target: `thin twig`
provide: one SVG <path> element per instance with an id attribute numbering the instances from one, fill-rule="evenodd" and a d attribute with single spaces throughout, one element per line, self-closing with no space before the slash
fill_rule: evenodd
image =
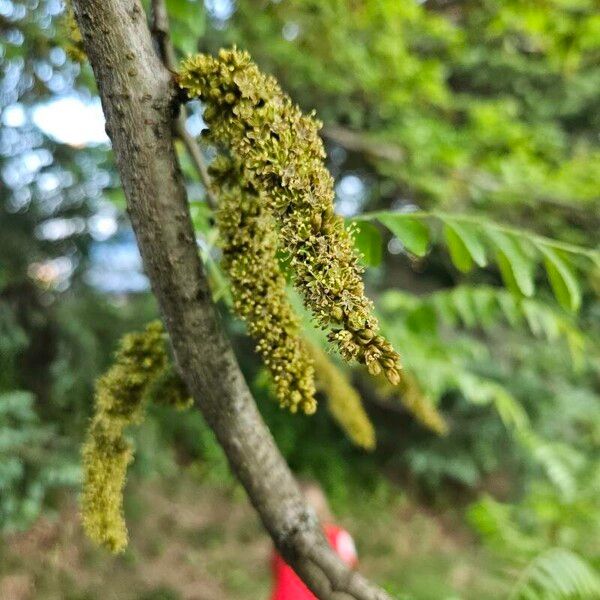
<path id="1" fill-rule="evenodd" d="M 218 198 L 213 188 L 208 169 L 200 148 L 193 137 L 188 133 L 185 127 L 185 118 L 183 112 L 175 123 L 175 131 L 178 137 L 182 140 L 206 190 L 208 204 L 215 211 L 218 207 Z"/>
<path id="2" fill-rule="evenodd" d="M 159 54 L 163 63 L 173 73 L 176 69 L 177 62 L 175 52 L 170 39 L 170 31 L 167 8 L 164 0 L 152 0 L 152 34 L 158 46 Z"/>
<path id="3" fill-rule="evenodd" d="M 402 162 L 406 158 L 404 150 L 400 147 L 396 145 L 382 142 L 368 137 L 365 133 L 355 131 L 336 125 L 328 125 L 322 131 L 323 137 L 327 138 L 348 150 L 365 154 L 370 156 L 376 159 L 380 159 L 396 163 Z"/>
<path id="4" fill-rule="evenodd" d="M 194 138 L 187 131 L 185 125 L 187 113 L 186 107 L 182 105 L 180 114 L 175 121 L 174 126 L 175 135 L 181 139 L 200 178 L 206 190 L 208 204 L 215 211 L 218 207 L 218 198 L 214 191 L 206 163 L 201 150 Z M 177 63 L 174 47 L 171 42 L 168 14 L 164 0 L 152 0 L 152 34 L 158 47 L 159 54 L 164 65 L 172 72 L 176 73 Z"/>

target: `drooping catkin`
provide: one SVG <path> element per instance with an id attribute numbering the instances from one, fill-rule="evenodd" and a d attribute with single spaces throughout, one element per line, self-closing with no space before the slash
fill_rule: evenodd
<path id="1" fill-rule="evenodd" d="M 401 384 L 397 387 L 392 387 L 388 382 L 383 379 L 380 380 L 374 391 L 381 398 L 388 401 L 399 401 L 409 413 L 413 416 L 415 420 L 426 428 L 440 436 L 446 435 L 449 429 L 448 424 L 431 399 L 423 390 L 416 378 L 409 372 L 404 372 Z"/>
<path id="2" fill-rule="evenodd" d="M 277 237 L 272 215 L 268 213 L 256 192 L 248 185 L 244 186 L 244 178 L 240 168 L 236 168 L 232 160 L 220 156 L 211 167 L 210 171 L 220 190 L 217 224 L 219 229 L 223 254 L 222 265 L 229 277 L 235 312 L 246 322 L 250 334 L 257 342 L 256 348 L 273 380 L 277 398 L 281 406 L 296 412 L 299 408 L 306 413 L 313 413 L 316 409 L 312 362 L 299 335 L 300 323 L 287 298 L 285 279 L 280 269 L 277 253 Z"/>
<path id="3" fill-rule="evenodd" d="M 127 544 L 128 535 L 123 513 L 123 489 L 125 484 L 127 468 L 133 457 L 131 445 L 124 437 L 118 426 L 106 418 L 95 418 L 88 432 L 88 437 L 82 449 L 84 475 L 81 508 L 84 530 L 90 539 L 116 553 L 123 551 Z"/>
<path id="4" fill-rule="evenodd" d="M 123 513 L 123 488 L 125 483 L 127 467 L 133 456 L 131 445 L 124 436 L 124 430 L 128 425 L 140 422 L 144 412 L 144 402 L 149 391 L 155 397 L 167 393 L 166 402 L 179 407 L 189 404 L 183 383 L 170 364 L 163 328 L 160 322 L 151 322 L 143 332 L 127 334 L 122 340 L 112 367 L 96 382 L 95 410 L 82 451 L 83 463 L 83 486 L 81 498 L 81 510 L 84 529 L 92 540 L 107 547 L 114 552 L 121 552 L 127 544 L 127 530 Z"/>
<path id="5" fill-rule="evenodd" d="M 360 395 L 345 376 L 332 361 L 328 355 L 318 346 L 310 344 L 310 352 L 313 358 L 316 377 L 317 388 L 324 393 L 327 398 L 328 409 L 333 418 L 353 443 L 362 448 L 369 451 L 374 450 L 376 443 L 375 430 L 364 408 Z"/>
<path id="6" fill-rule="evenodd" d="M 220 50 L 218 58 L 205 55 L 192 56 L 182 63 L 178 82 L 189 96 L 200 98 L 205 104 L 204 118 L 208 126 L 208 136 L 217 145 L 226 148 L 240 168 L 246 186 L 255 191 L 267 214 L 272 216 L 280 249 L 288 256 L 294 283 L 319 326 L 329 330 L 329 340 L 336 344 L 344 358 L 365 364 L 371 374 L 384 373 L 392 384 L 399 383 L 399 356 L 385 338 L 379 335 L 371 301 L 365 297 L 359 257 L 354 248 L 352 231 L 333 210 L 333 180 L 323 163 L 325 152 L 318 134 L 321 124 L 311 116 L 305 116 L 282 91 L 274 78 L 261 73 L 247 52 L 232 50 Z"/>

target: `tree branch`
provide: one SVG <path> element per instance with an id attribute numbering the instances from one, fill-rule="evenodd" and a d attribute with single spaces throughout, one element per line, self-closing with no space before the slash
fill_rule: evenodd
<path id="1" fill-rule="evenodd" d="M 394 162 L 402 162 L 405 158 L 405 153 L 403 149 L 396 145 L 379 141 L 369 138 L 366 133 L 356 131 L 337 125 L 326 125 L 322 131 L 322 136 L 341 146 L 347 150 L 364 154 L 373 158 Z"/>
<path id="2" fill-rule="evenodd" d="M 159 54 L 164 65 L 170 70 L 176 72 L 177 62 L 175 52 L 170 40 L 170 30 L 168 12 L 164 0 L 152 0 L 152 34 L 157 43 Z"/>
<path id="3" fill-rule="evenodd" d="M 144 13 L 139 0 L 74 0 L 76 17 L 84 39 L 84 45 L 95 75 L 131 219 L 145 267 L 169 334 L 177 364 L 196 403 L 224 449 L 232 469 L 244 487 L 279 551 L 321 600 L 390 600 L 387 594 L 348 568 L 327 544 L 313 511 L 307 507 L 293 478 L 258 410 L 240 371 L 230 344 L 222 331 L 198 254 L 184 186 L 173 145 L 172 121 L 178 109 L 177 94 L 170 72 L 163 65 L 154 51 Z"/>
<path id="4" fill-rule="evenodd" d="M 208 205 L 215 211 L 218 207 L 218 199 L 213 187 L 206 163 L 203 156 L 200 148 L 193 137 L 188 133 L 185 127 L 185 112 L 182 112 L 175 122 L 175 131 L 177 136 L 182 140 L 206 191 Z M 182 107 L 182 111 L 186 110 Z"/>
<path id="5" fill-rule="evenodd" d="M 174 126 L 176 135 L 181 139 L 206 190 L 208 204 L 215 211 L 218 206 L 218 200 L 213 188 L 205 161 L 199 146 L 196 141 L 186 130 L 185 123 L 187 109 L 182 105 L 180 115 L 175 119 Z M 168 14 L 164 0 L 152 0 L 152 34 L 156 42 L 158 51 L 162 61 L 166 68 L 173 72 L 177 70 L 177 61 L 175 51 L 171 42 Z"/>

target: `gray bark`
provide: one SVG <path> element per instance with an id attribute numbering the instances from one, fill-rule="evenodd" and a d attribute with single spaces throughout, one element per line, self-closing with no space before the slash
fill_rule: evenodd
<path id="1" fill-rule="evenodd" d="M 85 48 L 95 75 L 131 219 L 144 264 L 171 340 L 176 361 L 196 404 L 215 433 L 227 456 L 232 469 L 246 490 L 251 501 L 279 551 L 316 595 L 323 600 L 382 600 L 390 598 L 387 594 L 345 566 L 327 544 L 315 515 L 306 505 L 292 476 L 258 410 L 240 371 L 230 344 L 220 325 L 197 249 L 184 186 L 173 145 L 173 121 L 179 109 L 176 86 L 171 75 L 155 53 L 144 13 L 139 0 L 73 0 L 77 21 L 83 35 Z"/>

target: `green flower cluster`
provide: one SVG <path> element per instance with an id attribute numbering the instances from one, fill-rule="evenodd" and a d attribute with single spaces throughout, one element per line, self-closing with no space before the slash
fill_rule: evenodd
<path id="1" fill-rule="evenodd" d="M 376 443 L 376 437 L 374 427 L 365 410 L 360 395 L 344 375 L 321 348 L 315 345 L 310 345 L 310 352 L 313 358 L 317 385 L 318 389 L 327 396 L 328 404 L 328 410 L 333 418 L 354 444 L 368 451 L 374 450 Z"/>
<path id="2" fill-rule="evenodd" d="M 122 497 L 127 467 L 133 457 L 131 445 L 124 437 L 124 428 L 133 423 L 139 423 L 143 417 L 143 405 L 147 397 L 160 398 L 165 403 L 181 408 L 189 406 L 190 400 L 182 381 L 173 369 L 169 361 L 163 328 L 160 322 L 154 322 L 149 324 L 144 332 L 128 334 L 123 339 L 112 366 L 97 382 L 95 410 L 82 451 L 84 472 L 81 505 L 84 529 L 91 539 L 106 546 L 114 552 L 122 551 L 127 543 L 127 531 L 123 515 L 123 504 Z"/>
<path id="3" fill-rule="evenodd" d="M 396 387 L 392 387 L 385 379 L 380 378 L 374 390 L 377 396 L 384 401 L 396 403 L 400 402 L 404 407 L 414 418 L 419 423 L 426 428 L 440 436 L 444 436 L 448 433 L 449 427 L 444 417 L 435 405 L 434 401 L 425 393 L 417 380 L 411 372 L 404 372 L 401 384 Z"/>
<path id="4" fill-rule="evenodd" d="M 312 362 L 299 335 L 300 326 L 298 318 L 287 300 L 285 279 L 280 269 L 277 255 L 278 243 L 273 216 L 266 211 L 258 195 L 249 185 L 245 185 L 242 171 L 229 159 L 220 156 L 211 166 L 210 171 L 221 192 L 217 220 L 223 252 L 222 266 L 229 275 L 235 312 L 247 323 L 249 333 L 257 342 L 256 350 L 273 378 L 276 395 L 281 405 L 295 412 L 300 409 L 309 414 L 316 410 Z"/>
<path id="5" fill-rule="evenodd" d="M 190 97 L 198 97 L 206 103 L 204 118 L 209 128 L 208 134 L 213 143 L 227 148 L 239 168 L 245 187 L 254 190 L 277 229 L 280 249 L 287 255 L 296 286 L 320 327 L 330 330 L 329 340 L 337 345 L 344 358 L 365 364 L 372 375 L 384 373 L 392 384 L 399 383 L 399 356 L 388 342 L 379 334 L 372 304 L 365 296 L 359 257 L 354 248 L 352 231 L 346 228 L 343 219 L 335 214 L 333 208 L 333 180 L 324 165 L 325 152 L 318 131 L 322 125 L 312 116 L 305 116 L 282 91 L 274 78 L 261 73 L 247 53 L 234 50 L 220 50 L 218 58 L 200 54 L 183 61 L 178 82 Z M 231 210 L 238 210 L 231 202 Z"/>

